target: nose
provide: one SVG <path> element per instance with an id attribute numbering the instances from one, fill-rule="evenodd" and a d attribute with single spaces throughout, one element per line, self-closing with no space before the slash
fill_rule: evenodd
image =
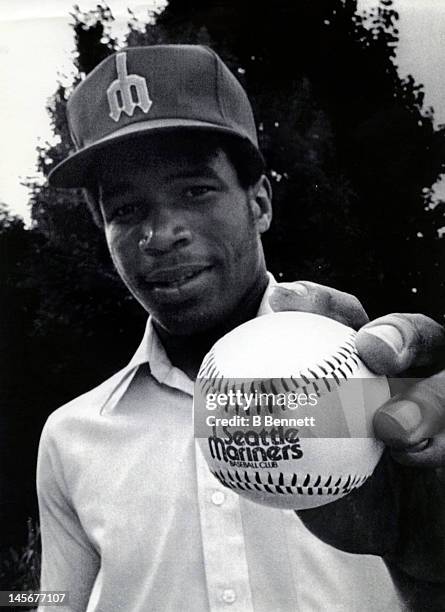
<path id="1" fill-rule="evenodd" d="M 141 227 L 141 232 L 138 244 L 140 250 L 144 253 L 150 255 L 161 254 L 187 246 L 192 240 L 192 233 L 177 213 L 163 210 L 145 220 Z"/>

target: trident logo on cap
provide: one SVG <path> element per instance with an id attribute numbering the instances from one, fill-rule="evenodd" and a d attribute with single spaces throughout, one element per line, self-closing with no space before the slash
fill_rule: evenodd
<path id="1" fill-rule="evenodd" d="M 107 90 L 107 94 L 110 110 L 110 116 L 114 121 L 118 122 L 122 112 L 126 113 L 128 116 L 132 116 L 137 106 L 146 114 L 152 105 L 148 92 L 146 80 L 144 77 L 134 74 L 128 75 L 126 61 L 126 54 L 123 52 L 116 55 L 116 66 L 118 78 L 111 83 Z"/>

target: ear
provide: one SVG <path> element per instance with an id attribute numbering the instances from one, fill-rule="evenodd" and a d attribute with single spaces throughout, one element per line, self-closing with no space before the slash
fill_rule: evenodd
<path id="1" fill-rule="evenodd" d="M 267 176 L 264 173 L 259 180 L 251 189 L 249 195 L 249 204 L 251 208 L 256 227 L 261 235 L 269 229 L 272 218 L 272 190 L 270 182 Z"/>

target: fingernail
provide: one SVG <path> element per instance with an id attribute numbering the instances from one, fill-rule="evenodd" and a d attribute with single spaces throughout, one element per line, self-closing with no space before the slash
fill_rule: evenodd
<path id="1" fill-rule="evenodd" d="M 429 439 L 425 439 L 418 443 L 412 446 L 407 447 L 406 450 L 407 451 L 411 453 L 415 453 L 420 452 L 426 449 L 430 444 L 431 440 Z"/>
<path id="2" fill-rule="evenodd" d="M 292 283 L 284 284 L 284 283 L 275 287 L 278 289 L 284 289 L 288 291 L 291 291 L 299 296 L 303 297 L 307 296 L 309 292 L 306 286 L 300 283 Z"/>
<path id="3" fill-rule="evenodd" d="M 404 340 L 402 335 L 398 329 L 392 325 L 377 325 L 372 327 L 364 329 L 363 331 L 380 339 L 384 341 L 395 353 L 400 354 L 404 347 Z"/>
<path id="4" fill-rule="evenodd" d="M 397 408 L 390 411 L 385 411 L 379 415 L 380 423 L 383 416 L 385 423 L 384 427 L 386 431 L 386 436 L 397 438 L 404 434 L 413 432 L 421 425 L 423 418 L 419 406 L 414 402 L 406 400 L 397 402 Z"/>

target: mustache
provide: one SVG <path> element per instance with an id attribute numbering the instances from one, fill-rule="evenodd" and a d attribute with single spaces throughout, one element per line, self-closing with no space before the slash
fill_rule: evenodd
<path id="1" fill-rule="evenodd" d="M 146 271 L 139 271 L 138 278 L 146 282 L 152 282 L 180 274 L 197 272 L 207 268 L 213 267 L 214 263 L 207 257 L 203 257 L 191 255 L 185 257 L 167 256 L 160 259 L 156 259 L 148 266 Z"/>

